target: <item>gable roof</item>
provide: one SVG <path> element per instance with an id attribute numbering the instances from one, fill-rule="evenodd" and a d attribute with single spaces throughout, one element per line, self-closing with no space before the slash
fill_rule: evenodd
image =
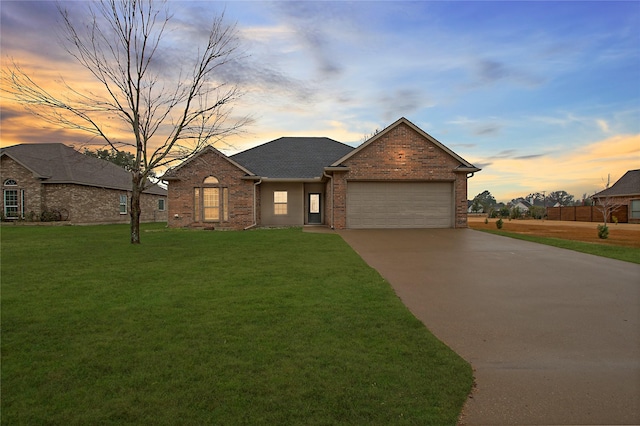
<path id="1" fill-rule="evenodd" d="M 73 184 L 121 190 L 131 191 L 131 174 L 122 168 L 108 161 L 88 156 L 81 153 L 70 147 L 60 143 L 44 143 L 42 144 L 20 144 L 0 149 L 0 156 L 8 156 L 33 173 L 34 177 L 47 184 Z M 154 184 L 143 192 L 159 195 L 166 195 L 166 190 Z"/>
<path id="2" fill-rule="evenodd" d="M 404 117 L 401 118 L 378 133 L 361 145 L 343 157 L 333 163 L 331 166 L 335 167 L 339 166 L 344 162 L 386 134 L 394 128 L 401 124 L 405 124 L 455 159 L 462 164 L 456 168 L 461 171 L 472 172 L 476 172 L 482 170 L 474 166 L 452 151 L 440 142 L 428 134 Z"/>
<path id="3" fill-rule="evenodd" d="M 355 148 L 326 137 L 282 137 L 231 156 L 232 159 L 250 170 L 255 174 L 262 177 L 276 179 L 307 179 L 318 178 L 323 175 L 324 167 L 330 166 L 335 160 L 354 150 Z"/>
<path id="4" fill-rule="evenodd" d="M 163 180 L 175 180 L 177 179 L 176 175 L 179 170 L 199 157 L 205 153 L 210 152 L 224 159 L 245 173 L 249 176 L 254 176 L 254 174 L 249 170 L 212 146 L 211 145 L 207 145 L 190 158 L 182 162 L 176 166 L 168 169 L 161 178 Z"/>
<path id="5" fill-rule="evenodd" d="M 621 196 L 640 195 L 640 169 L 627 171 L 619 180 L 610 187 L 593 195 L 594 198 L 614 196 Z"/>

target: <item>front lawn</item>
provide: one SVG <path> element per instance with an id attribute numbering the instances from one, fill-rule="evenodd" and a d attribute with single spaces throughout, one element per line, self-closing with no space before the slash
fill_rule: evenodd
<path id="1" fill-rule="evenodd" d="M 437 339 L 404 307 L 388 284 L 335 234 L 305 234 L 299 229 L 223 232 L 170 230 L 158 225 L 143 225 L 142 246 L 129 245 L 126 225 L 82 227 L 1 227 L 2 341 L 2 377 L 1 424 L 131 424 L 322 425 L 454 424 L 473 382 L 471 367 Z"/>

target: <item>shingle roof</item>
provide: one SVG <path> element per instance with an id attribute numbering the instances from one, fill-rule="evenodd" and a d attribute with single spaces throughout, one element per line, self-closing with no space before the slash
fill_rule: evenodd
<path id="1" fill-rule="evenodd" d="M 74 184 L 122 190 L 131 190 L 131 174 L 122 168 L 110 162 L 85 155 L 66 145 L 59 143 L 46 143 L 44 144 L 20 144 L 0 149 L 0 155 L 7 155 L 29 170 L 44 183 L 57 183 Z M 155 185 L 144 192 L 159 195 L 166 195 L 166 190 Z"/>
<path id="2" fill-rule="evenodd" d="M 329 138 L 321 137 L 283 137 L 236 154 L 229 157 L 258 176 L 269 178 L 292 179 L 296 178 L 300 179 L 317 178 L 322 176 L 324 168 L 329 166 L 337 160 L 353 150 L 354 148 Z"/>
<path id="3" fill-rule="evenodd" d="M 640 169 L 627 171 L 618 181 L 608 188 L 593 195 L 593 197 L 598 198 L 612 196 L 619 196 L 640 195 Z"/>

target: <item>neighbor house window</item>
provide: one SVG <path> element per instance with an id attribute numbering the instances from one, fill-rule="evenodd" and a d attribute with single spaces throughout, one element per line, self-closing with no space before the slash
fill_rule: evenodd
<path id="1" fill-rule="evenodd" d="M 194 216 L 196 221 L 218 222 L 223 221 L 228 221 L 229 217 L 229 192 L 228 188 L 221 186 L 219 181 L 216 177 L 210 176 L 203 180 L 202 187 L 198 187 L 194 188 Z"/>
<path id="2" fill-rule="evenodd" d="M 159 199 L 158 200 L 158 211 L 165 211 L 165 199 L 161 198 Z"/>
<path id="3" fill-rule="evenodd" d="M 124 194 L 119 196 L 119 210 L 120 214 L 127 214 L 127 195 Z"/>
<path id="4" fill-rule="evenodd" d="M 631 200 L 631 218 L 636 219 L 640 219 L 640 200 Z"/>
<path id="5" fill-rule="evenodd" d="M 24 191 L 21 192 L 22 203 L 19 203 L 19 194 L 18 189 L 4 189 L 4 217 L 14 219 L 21 217 L 19 213 L 20 209 L 19 205 L 24 206 Z M 5 187 L 13 187 L 17 186 L 16 180 L 12 179 L 7 179 L 3 182 Z"/>
<path id="6" fill-rule="evenodd" d="M 18 190 L 12 189 L 4 189 L 4 216 L 7 218 L 11 218 L 15 219 L 19 217 L 18 194 Z"/>
<path id="7" fill-rule="evenodd" d="M 274 191 L 274 215 L 287 215 L 287 191 Z"/>

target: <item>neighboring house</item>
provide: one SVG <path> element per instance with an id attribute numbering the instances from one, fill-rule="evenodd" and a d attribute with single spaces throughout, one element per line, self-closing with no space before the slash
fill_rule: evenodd
<path id="1" fill-rule="evenodd" d="M 640 223 L 640 169 L 627 171 L 619 180 L 610 187 L 593 195 L 596 205 L 603 205 L 608 204 L 609 206 L 616 205 L 626 207 L 628 214 L 628 223 Z"/>
<path id="2" fill-rule="evenodd" d="M 515 208 L 519 209 L 520 213 L 524 215 L 528 212 L 531 207 L 531 203 L 527 201 L 522 199 L 518 199 L 516 202 L 512 203 L 511 208 Z"/>
<path id="3" fill-rule="evenodd" d="M 68 146 L 58 143 L 50 144 L 21 144 L 0 149 L 0 181 L 3 185 L 2 212 L 4 220 L 26 219 L 31 220 L 39 220 L 44 217 L 51 217 L 50 212 L 63 212 L 62 219 L 74 223 L 115 223 L 130 221 L 129 211 L 131 187 L 131 174 L 122 168 L 110 162 L 85 155 Z M 142 194 L 141 203 L 142 214 L 141 222 L 167 221 L 167 191 L 154 184 Z"/>
<path id="4" fill-rule="evenodd" d="M 458 228 L 467 226 L 467 179 L 479 170 L 405 118 L 401 118 L 356 148 L 349 146 L 328 138 L 284 137 L 228 157 L 210 146 L 197 153 L 193 158 L 168 171 L 161 179 L 168 181 L 169 205 L 169 226 L 229 229 L 244 229 L 256 226 L 286 226 L 323 225 L 337 229 L 354 228 Z"/>

